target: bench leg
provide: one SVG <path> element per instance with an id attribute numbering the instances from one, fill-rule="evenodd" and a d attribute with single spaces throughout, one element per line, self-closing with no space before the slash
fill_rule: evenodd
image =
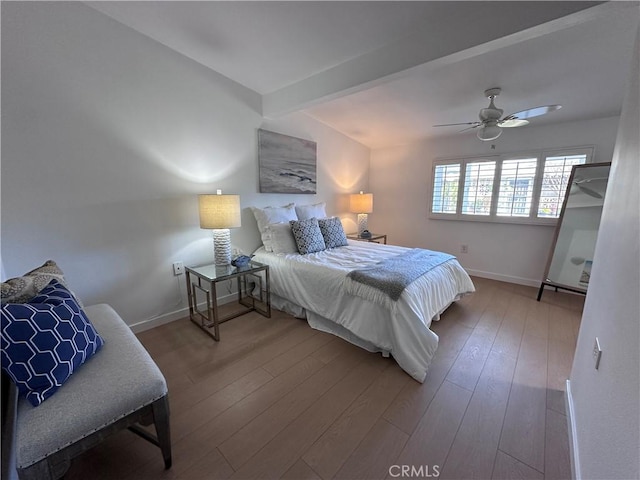
<path id="1" fill-rule="evenodd" d="M 165 469 L 171 468 L 172 463 L 170 429 L 168 396 L 167 395 L 155 401 L 152 405 L 156 433 L 160 449 L 161 449 L 165 465 Z"/>
<path id="2" fill-rule="evenodd" d="M 127 428 L 132 432 L 160 448 L 162 453 L 165 465 L 165 469 L 170 469 L 172 464 L 170 430 L 168 394 L 145 407 L 138 422 L 143 425 L 147 425 L 154 423 L 156 432 L 155 436 L 138 425 L 131 425 Z"/>
<path id="3" fill-rule="evenodd" d="M 172 464 L 168 396 L 165 396 L 118 420 L 92 433 L 68 446 L 50 454 L 45 458 L 34 464 L 23 469 L 18 469 L 18 476 L 20 480 L 49 480 L 61 479 L 69 468 L 72 459 L 98 444 L 106 438 L 126 427 L 136 434 L 156 445 L 161 449 L 166 469 L 170 468 Z M 144 423 L 146 417 L 148 419 L 152 417 L 157 431 L 155 437 L 147 431 L 138 427 L 135 423 Z"/>

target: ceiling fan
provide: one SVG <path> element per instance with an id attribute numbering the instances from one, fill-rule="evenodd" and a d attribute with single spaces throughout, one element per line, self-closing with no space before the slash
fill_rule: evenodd
<path id="1" fill-rule="evenodd" d="M 490 88 L 484 92 L 485 96 L 490 99 L 490 103 L 488 107 L 480 110 L 479 115 L 481 121 L 434 125 L 434 127 L 466 125 L 471 125 L 462 131 L 478 128 L 477 137 L 483 141 L 490 141 L 496 139 L 501 135 L 503 127 L 508 128 L 524 126 L 529 123 L 528 119 L 534 117 L 546 114 L 561 108 L 561 105 L 549 105 L 541 106 L 513 113 L 502 118 L 503 110 L 496 107 L 494 103 L 495 98 L 500 94 L 501 88 Z"/>

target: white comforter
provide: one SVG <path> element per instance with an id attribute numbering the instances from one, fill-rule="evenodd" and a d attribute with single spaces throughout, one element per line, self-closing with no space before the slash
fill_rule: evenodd
<path id="1" fill-rule="evenodd" d="M 343 283 L 349 271 L 377 263 L 386 258 L 405 252 L 408 248 L 349 240 L 349 245 L 306 255 L 294 254 L 277 254 L 268 252 L 262 247 L 255 252 L 254 260 L 270 265 L 271 289 L 272 293 L 304 308 L 308 322 L 314 328 L 335 334 L 370 351 L 389 352 L 403 369 L 419 382 L 423 382 L 429 365 L 438 345 L 438 336 L 429 329 L 432 320 L 437 318 L 455 300 L 465 294 L 475 291 L 474 285 L 466 272 L 455 259 L 446 262 L 423 275 L 407 287 L 397 302 L 392 302 L 391 308 L 386 308 L 379 304 L 345 293 Z"/>

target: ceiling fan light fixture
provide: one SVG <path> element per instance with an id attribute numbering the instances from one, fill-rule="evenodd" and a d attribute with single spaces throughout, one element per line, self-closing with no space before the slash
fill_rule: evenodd
<path id="1" fill-rule="evenodd" d="M 520 119 L 514 118 L 516 119 L 511 119 L 505 120 L 500 123 L 500 126 L 504 128 L 511 128 L 525 126 L 529 124 L 529 120 Z"/>
<path id="2" fill-rule="evenodd" d="M 487 122 L 483 127 L 478 130 L 477 135 L 478 138 L 483 141 L 489 141 L 497 139 L 501 134 L 502 130 L 497 124 L 497 122 Z"/>

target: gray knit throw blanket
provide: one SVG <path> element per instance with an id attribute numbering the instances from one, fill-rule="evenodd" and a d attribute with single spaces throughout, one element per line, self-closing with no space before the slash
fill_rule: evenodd
<path id="1" fill-rule="evenodd" d="M 422 249 L 412 249 L 404 253 L 391 257 L 371 266 L 349 272 L 345 280 L 345 286 L 347 293 L 389 306 L 388 298 L 396 302 L 410 283 L 439 265 L 456 257 L 449 254 Z"/>

